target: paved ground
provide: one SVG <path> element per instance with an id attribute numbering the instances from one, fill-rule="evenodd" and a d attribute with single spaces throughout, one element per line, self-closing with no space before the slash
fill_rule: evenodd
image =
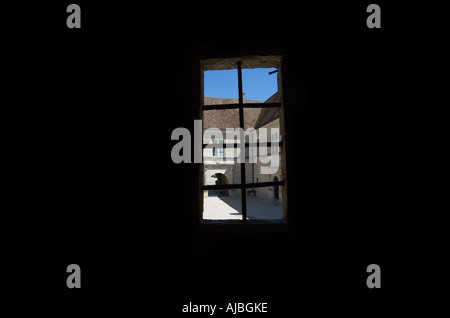
<path id="1" fill-rule="evenodd" d="M 240 196 L 219 197 L 215 196 L 216 197 L 210 197 L 204 198 L 204 211 L 203 218 L 206 219 L 222 220 L 229 219 L 242 219 L 241 198 Z M 269 220 L 282 219 L 282 208 L 280 202 L 277 200 L 265 200 L 254 197 L 247 197 L 247 215 L 248 219 L 256 219 Z"/>

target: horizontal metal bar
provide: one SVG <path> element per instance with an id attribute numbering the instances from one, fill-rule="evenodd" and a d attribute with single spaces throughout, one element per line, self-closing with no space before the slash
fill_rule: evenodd
<path id="1" fill-rule="evenodd" d="M 243 103 L 243 108 L 264 108 L 277 107 L 281 107 L 281 103 L 277 102 L 278 103 Z"/>
<path id="2" fill-rule="evenodd" d="M 280 142 L 274 142 L 272 146 L 272 142 L 268 142 L 264 143 L 265 142 L 245 143 L 243 147 L 247 148 L 251 146 L 258 147 L 265 147 L 270 148 L 273 146 L 277 146 L 281 147 L 282 145 L 282 141 L 278 141 Z M 239 143 L 219 143 L 217 144 L 202 144 L 202 148 L 204 148 L 208 145 L 212 145 L 213 147 L 221 149 L 222 148 L 224 149 L 239 148 L 241 144 Z M 223 144 L 226 147 L 222 147 Z"/>
<path id="3" fill-rule="evenodd" d="M 238 104 L 221 104 L 219 105 L 204 105 L 203 107 L 203 111 L 212 110 L 236 109 L 239 109 L 240 105 Z M 281 107 L 281 103 L 277 102 L 279 103 L 246 103 L 242 104 L 243 108 L 264 108 L 277 107 Z"/>
<path id="4" fill-rule="evenodd" d="M 236 189 L 241 189 L 242 185 L 243 184 L 225 184 L 223 185 L 203 185 L 201 186 L 202 190 L 217 190 Z M 282 181 L 265 182 L 255 183 L 248 183 L 244 184 L 246 189 L 251 188 L 265 187 L 276 186 L 284 186 L 285 183 L 283 179 Z"/>

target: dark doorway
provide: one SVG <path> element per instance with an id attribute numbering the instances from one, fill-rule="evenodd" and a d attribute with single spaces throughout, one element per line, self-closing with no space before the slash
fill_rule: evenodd
<path id="1" fill-rule="evenodd" d="M 274 186 L 274 197 L 275 199 L 279 199 L 279 186 Z M 275 176 L 274 175 L 273 180 L 275 182 L 280 180 Z"/>
<path id="2" fill-rule="evenodd" d="M 229 183 L 227 176 L 221 173 L 216 173 L 217 180 L 216 181 L 216 185 L 225 185 Z M 229 196 L 229 190 L 218 190 L 218 195 L 221 196 Z"/>

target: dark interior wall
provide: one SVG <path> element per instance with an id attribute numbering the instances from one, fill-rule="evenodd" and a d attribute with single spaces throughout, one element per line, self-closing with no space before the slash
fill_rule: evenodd
<path id="1" fill-rule="evenodd" d="M 361 304 L 368 300 L 362 294 L 356 295 L 365 288 L 366 266 L 376 260 L 392 271 L 396 265 L 385 255 L 393 256 L 386 248 L 387 242 L 373 235 L 387 219 L 381 201 L 388 205 L 389 199 L 377 196 L 388 167 L 376 159 L 383 153 L 380 141 L 388 138 L 388 134 L 377 127 L 377 123 L 385 117 L 376 109 L 384 109 L 384 100 L 390 95 L 387 74 L 390 68 L 387 47 L 394 40 L 383 31 L 369 38 L 363 17 L 356 12 L 365 6 L 334 10 L 304 7 L 297 8 L 299 19 L 285 19 L 275 15 L 267 18 L 271 26 L 267 33 L 257 32 L 246 24 L 243 33 L 231 27 L 230 32 L 213 34 L 209 32 L 166 37 L 160 52 L 160 104 L 164 104 L 161 115 L 171 118 L 169 126 L 163 127 L 167 137 L 160 141 L 167 157 L 174 143 L 168 141 L 171 128 L 186 127 L 192 131 L 193 119 L 198 118 L 199 57 L 230 57 L 257 54 L 283 54 L 283 84 L 287 153 L 288 204 L 289 224 L 281 226 L 223 226 L 199 225 L 197 221 L 198 201 L 198 188 L 190 186 L 198 182 L 198 165 L 192 164 L 175 165 L 168 159 L 163 163 L 164 183 L 175 185 L 178 180 L 193 180 L 179 190 L 155 186 L 152 194 L 164 192 L 159 198 L 166 197 L 171 202 L 162 226 L 158 225 L 153 244 L 162 266 L 179 287 L 177 294 L 180 304 L 194 295 L 215 299 L 232 294 L 239 298 L 260 295 L 291 309 L 298 297 L 310 297 L 305 288 L 312 292 L 327 289 L 347 288 L 352 297 L 360 297 Z M 177 200 L 170 200 L 172 191 L 177 191 Z M 159 287 L 171 290 L 164 280 Z"/>
<path id="2" fill-rule="evenodd" d="M 405 57 L 397 44 L 402 34 L 396 30 L 391 8 L 383 2 L 383 29 L 370 31 L 365 24 L 367 3 L 349 4 L 306 4 L 287 1 L 253 8 L 230 4 L 218 11 L 206 6 L 192 12 L 190 3 L 179 4 L 178 10 L 158 9 L 163 19 L 155 19 L 155 7 L 144 10 L 80 3 L 85 11 L 83 28 L 76 35 L 65 27 L 65 17 L 44 20 L 31 36 L 17 37 L 17 41 L 29 44 L 18 54 L 20 61 L 13 77 L 26 91 L 19 89 L 14 99 L 27 107 L 18 108 L 13 135 L 21 140 L 16 143 L 25 155 L 20 157 L 20 169 L 13 170 L 14 180 L 29 192 L 21 193 L 15 202 L 26 202 L 8 225 L 16 225 L 13 257 L 6 259 L 24 278 L 15 282 L 15 287 L 29 289 L 29 263 L 40 270 L 34 281 L 37 287 L 48 286 L 44 294 L 66 307 L 94 305 L 100 310 L 113 304 L 129 309 L 129 303 L 138 302 L 179 314 L 181 304 L 191 301 L 207 304 L 222 301 L 270 301 L 275 316 L 308 308 L 323 308 L 324 302 L 345 307 L 350 299 L 369 306 L 374 298 L 365 285 L 367 264 L 378 263 L 382 268 L 384 289 L 374 297 L 380 307 L 392 301 L 393 290 L 402 290 L 403 279 L 397 275 L 403 269 L 395 230 L 399 228 L 398 184 L 402 176 L 396 171 L 403 164 L 396 159 L 398 141 L 391 138 L 404 111 L 396 94 L 403 69 L 398 67 Z M 187 127 L 192 133 L 200 101 L 199 58 L 243 56 L 253 54 L 282 54 L 286 133 L 289 224 L 285 225 L 229 226 L 198 225 L 199 181 L 198 164 L 173 164 L 169 155 L 175 142 L 169 139 L 174 128 Z M 84 288 L 76 295 L 65 286 L 67 264 L 81 264 Z M 55 18 L 65 6 L 49 10 Z M 245 13 L 245 22 L 235 17 L 235 11 Z"/>
<path id="3" fill-rule="evenodd" d="M 261 34 L 250 39 L 237 39 L 219 36 L 215 39 L 172 37 L 165 42 L 160 67 L 160 73 L 162 77 L 160 89 L 161 105 L 166 105 L 160 111 L 161 117 L 170 118 L 170 123 L 164 129 L 167 137 L 159 139 L 167 157 L 176 141 L 168 142 L 170 130 L 179 127 L 187 127 L 190 131 L 198 110 L 199 70 L 198 60 L 203 57 L 227 57 L 257 54 L 283 54 L 283 90 L 285 105 L 285 117 L 287 157 L 288 207 L 289 225 L 233 225 L 219 226 L 198 224 L 197 214 L 199 203 L 195 185 L 197 180 L 199 166 L 194 164 L 174 164 L 168 158 L 160 163 L 164 166 L 160 179 L 166 186 L 154 185 L 152 192 L 157 201 L 171 202 L 157 228 L 157 238 L 154 242 L 162 266 L 173 280 L 183 286 L 177 294 L 181 302 L 194 292 L 200 298 L 208 296 L 216 299 L 229 295 L 248 299 L 256 295 L 282 303 L 297 297 L 300 290 L 306 286 L 313 288 L 314 284 L 310 279 L 316 272 L 315 265 L 324 266 L 320 248 L 326 240 L 322 237 L 339 233 L 338 229 L 327 228 L 331 231 L 327 233 L 320 228 L 329 224 L 326 217 L 343 211 L 333 200 L 338 198 L 346 181 L 342 178 L 340 187 L 328 189 L 328 175 L 338 174 L 340 158 L 332 153 L 328 134 L 345 122 L 339 115 L 331 120 L 328 112 L 337 103 L 334 97 L 340 82 L 332 82 L 339 76 L 327 74 L 336 68 L 337 56 L 322 51 L 324 46 L 317 46 L 322 41 L 300 31 L 298 35 L 284 34 L 278 28 L 279 34 Z M 311 229 L 310 219 L 311 212 L 316 222 Z M 161 287 L 171 289 L 172 284 L 167 285 L 163 280 Z M 313 154 L 314 162 L 310 160 L 311 147 L 315 150 Z M 312 229 L 316 231 L 314 236 L 309 235 Z M 170 186 L 182 184 L 180 188 Z M 190 288 L 195 285 L 195 292 Z"/>
<path id="4" fill-rule="evenodd" d="M 282 290 L 287 294 L 290 286 L 298 286 L 305 260 L 298 255 L 306 255 L 307 235 L 308 196 L 307 161 L 308 148 L 306 143 L 307 99 L 297 92 L 306 74 L 302 74 L 290 60 L 295 61 L 297 52 L 290 52 L 282 38 L 267 36 L 253 37 L 249 42 L 247 38 L 239 40 L 219 37 L 212 40 L 177 37 L 167 39 L 160 54 L 158 104 L 164 106 L 159 108 L 158 115 L 168 120 L 154 127 L 163 132 L 155 142 L 162 151 L 157 158 L 152 158 L 158 168 L 156 174 L 159 182 L 151 185 L 152 202 L 162 202 L 162 207 L 150 207 L 155 214 L 161 209 L 165 211 L 156 217 L 162 222 L 155 227 L 155 238 L 152 242 L 156 257 L 167 278 L 157 285 L 181 302 L 193 295 L 202 298 L 222 299 L 231 296 L 244 299 L 258 295 L 264 299 L 274 297 Z M 211 225 L 199 224 L 198 217 L 201 195 L 198 191 L 199 164 L 174 164 L 170 159 L 170 150 L 177 141 L 170 141 L 170 132 L 177 127 L 186 127 L 193 133 L 193 120 L 198 118 L 198 109 L 200 101 L 200 74 L 199 59 L 206 57 L 223 57 L 253 55 L 286 54 L 285 66 L 290 71 L 286 73 L 286 93 L 291 106 L 290 116 L 286 123 L 287 130 L 292 149 L 288 157 L 289 185 L 288 196 L 293 198 L 288 202 L 292 217 L 288 225 Z M 173 295 L 171 286 L 176 283 L 179 290 Z"/>

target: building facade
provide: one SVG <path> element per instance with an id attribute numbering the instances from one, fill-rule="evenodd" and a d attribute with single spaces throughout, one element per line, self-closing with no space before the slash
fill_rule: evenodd
<path id="1" fill-rule="evenodd" d="M 236 161 L 241 152 L 239 147 L 227 147 L 226 144 L 238 143 L 238 137 L 227 132 L 227 128 L 239 128 L 239 114 L 238 109 L 227 109 L 225 110 L 214 110 L 204 111 L 203 124 L 203 143 L 207 145 L 203 151 L 204 185 L 237 184 L 241 182 L 241 165 Z M 282 180 L 279 148 L 273 145 L 269 147 L 245 147 L 246 183 L 256 183 Z M 271 108 L 244 108 L 244 124 L 246 143 L 267 142 L 277 143 L 281 140 L 280 133 L 279 108 L 275 107 Z M 262 199 L 281 200 L 282 196 L 279 187 L 257 187 L 247 190 L 249 196 L 255 196 Z M 204 191 L 204 196 L 241 196 L 241 189 L 217 190 Z M 204 101 L 205 109 L 210 105 L 214 105 L 238 103 L 238 99 L 205 97 Z M 278 92 L 264 102 L 270 103 L 279 102 L 279 96 Z M 270 165 L 274 168 L 270 173 L 264 172 L 264 168 Z M 244 103 L 264 103 L 262 101 L 244 100 Z"/>

